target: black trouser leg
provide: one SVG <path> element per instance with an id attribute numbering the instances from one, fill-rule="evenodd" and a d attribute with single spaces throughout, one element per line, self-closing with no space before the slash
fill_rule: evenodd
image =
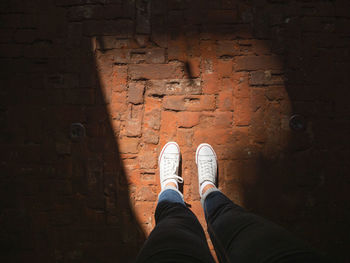
<path id="1" fill-rule="evenodd" d="M 267 220 L 246 211 L 242 208 L 235 204 L 219 191 L 215 191 L 208 194 L 204 201 L 204 210 L 208 226 L 208 230 L 216 252 L 220 262 L 245 263 L 265 262 L 263 263 L 282 262 L 320 262 L 320 258 L 301 241 L 296 238 L 283 228 Z"/>
<path id="2" fill-rule="evenodd" d="M 136 262 L 214 262 L 208 246 L 204 232 L 199 222 L 194 214 L 183 204 L 166 201 L 162 201 L 157 206 L 155 215 L 156 225 L 143 247 L 137 258 Z"/>

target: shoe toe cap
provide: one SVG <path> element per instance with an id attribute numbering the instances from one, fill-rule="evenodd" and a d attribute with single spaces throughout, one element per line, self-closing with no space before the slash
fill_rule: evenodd
<path id="1" fill-rule="evenodd" d="M 202 145 L 198 153 L 198 155 L 202 156 L 201 155 L 207 156 L 210 155 L 215 155 L 213 150 L 212 149 L 209 145 Z"/>
<path id="2" fill-rule="evenodd" d="M 165 154 L 179 154 L 179 148 L 176 143 L 172 142 L 168 143 L 164 151 Z"/>

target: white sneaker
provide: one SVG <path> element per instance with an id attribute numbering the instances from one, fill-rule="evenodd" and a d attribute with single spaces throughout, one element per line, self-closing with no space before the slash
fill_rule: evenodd
<path id="1" fill-rule="evenodd" d="M 167 183 L 172 182 L 178 185 L 178 183 L 183 183 L 183 178 L 179 177 L 178 175 L 178 171 L 180 160 L 180 150 L 179 145 L 175 142 L 168 142 L 163 148 L 160 154 L 159 158 L 160 178 L 161 186 L 161 190 L 164 190 Z"/>
<path id="2" fill-rule="evenodd" d="M 200 196 L 202 196 L 202 191 L 205 185 L 211 184 L 215 186 L 216 186 L 217 166 L 217 159 L 216 154 L 214 150 L 209 144 L 205 143 L 198 145 L 196 152 L 196 162 L 198 169 L 198 174 L 199 186 Z"/>

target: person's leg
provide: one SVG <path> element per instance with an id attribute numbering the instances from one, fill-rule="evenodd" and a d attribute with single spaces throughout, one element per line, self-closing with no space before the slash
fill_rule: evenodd
<path id="1" fill-rule="evenodd" d="M 216 184 L 217 162 L 215 153 L 210 145 L 203 144 L 198 147 L 196 154 L 196 162 L 198 166 L 198 174 L 200 189 L 201 201 L 203 206 L 208 227 L 208 231 L 217 255 L 220 262 L 234 262 L 247 263 L 262 262 L 266 263 L 279 262 L 320 262 L 319 257 L 301 241 L 292 236 L 290 233 L 281 227 L 267 220 L 246 211 L 242 208 L 235 204 L 216 188 Z"/>
<path id="2" fill-rule="evenodd" d="M 137 258 L 136 262 L 214 262 L 208 247 L 205 235 L 202 228 L 195 215 L 186 207 L 182 197 L 176 189 L 167 189 L 159 195 L 159 202 L 157 206 L 155 215 L 156 225 L 144 245 Z"/>
<path id="3" fill-rule="evenodd" d="M 316 253 L 305 244 L 283 228 L 270 221 L 246 211 L 241 207 L 235 204 L 222 193 L 215 188 L 212 188 L 203 195 L 203 205 L 207 222 L 209 234 L 220 262 L 239 262 L 243 263 L 248 262 L 250 263 L 259 262 L 321 262 Z"/>
<path id="4" fill-rule="evenodd" d="M 160 157 L 160 173 L 162 190 L 158 198 L 158 202 L 155 214 L 156 226 L 144 244 L 135 262 L 214 262 L 208 246 L 204 232 L 199 222 L 196 217 L 185 205 L 182 194 L 177 190 L 177 173 L 178 159 L 176 156 L 179 150 L 174 147 L 178 145 L 173 143 L 169 143 L 164 147 Z M 164 156 L 166 161 L 162 163 Z"/>

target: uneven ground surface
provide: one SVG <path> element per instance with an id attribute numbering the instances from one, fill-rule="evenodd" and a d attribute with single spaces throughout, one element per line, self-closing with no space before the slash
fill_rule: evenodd
<path id="1" fill-rule="evenodd" d="M 219 188 L 237 203 L 282 225 L 311 244 L 323 254 L 333 257 L 333 262 L 348 262 L 350 213 L 348 188 L 350 182 L 349 149 L 350 120 L 349 93 L 350 6 L 348 1 L 290 0 L 285 1 L 267 0 L 243 1 L 233 0 L 207 1 L 163 0 L 144 1 L 100 0 L 42 0 L 24 1 L 7 0 L 0 3 L 1 122 L 0 225 L 0 262 L 131 262 L 155 224 L 153 217 L 159 190 L 157 159 L 162 146 L 169 140 L 177 140 L 182 152 L 181 174 L 184 179 L 183 192 L 186 201 L 206 228 L 199 197 L 194 156 L 196 148 L 202 141 L 212 144 L 219 158 Z M 289 120 L 293 114 L 301 114 L 307 122 L 306 130 L 296 132 L 290 129 Z M 81 123 L 85 128 L 85 135 L 76 137 L 70 126 L 74 123 Z"/>

